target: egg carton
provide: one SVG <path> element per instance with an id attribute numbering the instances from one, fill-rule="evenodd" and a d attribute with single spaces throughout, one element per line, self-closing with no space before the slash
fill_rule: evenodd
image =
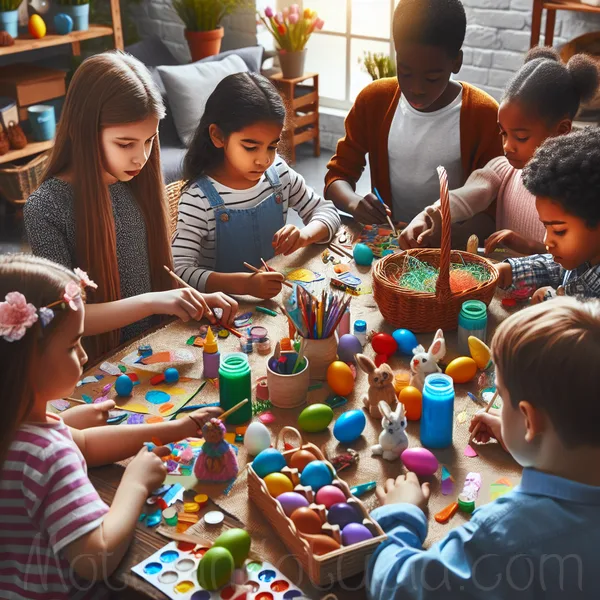
<path id="1" fill-rule="evenodd" d="M 315 540 L 299 531 L 291 519 L 287 517 L 280 503 L 270 495 L 264 480 L 257 475 L 250 462 L 248 466 L 248 478 L 249 496 L 262 512 L 287 547 L 300 562 L 312 582 L 318 586 L 329 585 L 333 582 L 364 572 L 370 556 L 387 537 L 377 522 L 371 518 L 363 503 L 351 494 L 349 486 L 335 475 L 331 485 L 337 487 L 344 493 L 348 504 L 353 505 L 364 516 L 362 524 L 370 530 L 374 537 L 368 540 L 336 549 L 321 555 L 316 555 L 311 547 Z M 304 443 L 300 446 L 282 453 L 288 465 L 282 469 L 281 473 L 289 477 L 294 487 L 293 491 L 303 495 L 321 518 L 323 523 L 321 534 L 329 537 L 340 544 L 341 538 L 339 527 L 325 522 L 325 507 L 314 503 L 314 492 L 310 487 L 301 485 L 298 470 L 289 466 L 290 457 L 299 450 L 307 450 L 319 460 L 325 462 L 334 474 L 336 470 L 327 460 L 319 448 L 312 443 Z M 287 427 L 284 429 L 293 430 L 302 441 L 301 434 L 292 428 Z"/>
<path id="2" fill-rule="evenodd" d="M 307 600 L 305 595 L 271 563 L 247 560 L 243 569 L 237 569 L 234 573 L 231 582 L 219 590 L 211 591 L 204 590 L 199 584 L 196 575 L 199 562 L 208 548 L 188 542 L 172 542 L 132 568 L 133 572 L 161 591 L 169 598 L 176 600 Z"/>

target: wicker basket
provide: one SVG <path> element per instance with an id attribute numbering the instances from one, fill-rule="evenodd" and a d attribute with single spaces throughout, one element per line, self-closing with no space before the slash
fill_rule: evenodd
<path id="1" fill-rule="evenodd" d="M 24 204 L 27 199 L 41 184 L 43 175 L 49 159 L 49 153 L 43 153 L 22 164 L 13 164 L 9 163 L 4 166 L 0 167 L 0 189 L 5 197 L 11 202 L 18 204 Z"/>
<path id="2" fill-rule="evenodd" d="M 313 555 L 307 541 L 283 511 L 279 502 L 269 494 L 266 483 L 255 473 L 250 462 L 248 470 L 249 497 L 255 502 L 271 525 L 274 531 L 278 533 L 287 547 L 300 562 L 313 583 L 320 586 L 327 585 L 365 571 L 370 556 L 381 542 L 387 537 L 377 522 L 371 519 L 366 509 L 360 500 L 352 496 L 348 484 L 335 476 L 332 484 L 342 490 L 350 504 L 357 506 L 364 516 L 363 524 L 369 528 L 374 535 L 372 539 L 339 549 L 321 556 Z M 328 463 L 320 449 L 311 443 L 304 444 L 300 433 L 294 428 L 284 427 L 279 434 L 275 446 L 277 447 L 281 436 L 290 431 L 299 438 L 301 446 L 282 452 L 287 462 L 298 449 L 307 450 L 319 459 L 326 462 L 335 473 L 333 466 Z M 323 533 L 339 540 L 339 526 L 324 524 Z M 292 481 L 298 477 L 297 469 L 286 468 Z M 300 486 L 296 486 L 295 491 L 305 490 Z M 318 511 L 317 505 L 310 505 Z"/>
<path id="3" fill-rule="evenodd" d="M 172 239 L 176 232 L 178 217 L 178 207 L 182 188 L 185 181 L 179 180 L 166 185 L 166 192 L 168 204 L 169 228 L 170 238 Z"/>
<path id="4" fill-rule="evenodd" d="M 498 280 L 498 272 L 495 266 L 487 259 L 465 252 L 451 250 L 451 224 L 448 187 L 446 171 L 443 167 L 437 167 L 440 180 L 440 190 L 442 221 L 441 249 L 414 249 L 388 255 L 380 260 L 373 269 L 373 290 L 374 298 L 385 320 L 397 327 L 404 327 L 414 332 L 430 332 L 438 329 L 451 330 L 457 328 L 459 312 L 464 301 L 475 299 L 483 301 L 487 306 L 492 300 Z M 412 257 L 432 265 L 440 270 L 436 285 L 436 293 L 419 292 L 400 287 L 398 280 L 406 270 L 407 257 Z M 454 259 L 469 264 L 478 264 L 488 268 L 490 275 L 489 280 L 466 290 L 454 293 L 450 287 L 450 266 L 451 254 Z"/>

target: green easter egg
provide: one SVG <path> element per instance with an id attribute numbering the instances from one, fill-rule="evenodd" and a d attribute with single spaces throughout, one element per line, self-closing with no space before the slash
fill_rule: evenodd
<path id="1" fill-rule="evenodd" d="M 213 546 L 204 555 L 198 565 L 197 576 L 198 582 L 202 588 L 209 591 L 213 591 L 222 587 L 230 580 L 234 570 L 234 560 L 230 551 L 226 548 Z"/>
<path id="2" fill-rule="evenodd" d="M 226 531 L 220 535 L 214 543 L 214 547 L 222 547 L 227 549 L 233 557 L 235 566 L 237 568 L 241 568 L 248 557 L 250 551 L 251 541 L 251 537 L 244 529 L 235 528 Z"/>
<path id="3" fill-rule="evenodd" d="M 298 426 L 303 430 L 309 433 L 314 433 L 321 432 L 327 429 L 333 418 L 333 410 L 325 404 L 314 404 L 305 408 L 298 417 Z"/>

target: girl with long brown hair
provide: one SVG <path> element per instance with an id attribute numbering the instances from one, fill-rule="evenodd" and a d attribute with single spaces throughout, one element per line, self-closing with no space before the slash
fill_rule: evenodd
<path id="1" fill-rule="evenodd" d="M 175 315 L 185 320 L 201 318 L 209 306 L 223 309 L 223 320 L 230 323 L 237 307 L 236 302 L 222 294 L 201 294 L 189 289 L 172 289 L 173 283 L 163 266 L 172 267 L 167 221 L 167 208 L 161 171 L 157 125 L 166 112 L 160 93 L 144 65 L 123 52 L 108 52 L 88 58 L 75 72 L 65 102 L 50 163 L 41 186 L 28 199 L 24 211 L 27 235 L 34 254 L 53 260 L 70 268 L 81 265 L 100 286 L 90 293 L 85 325 L 85 336 L 94 336 L 89 347 L 94 354 L 99 354 L 142 332 L 154 323 L 151 315 Z"/>

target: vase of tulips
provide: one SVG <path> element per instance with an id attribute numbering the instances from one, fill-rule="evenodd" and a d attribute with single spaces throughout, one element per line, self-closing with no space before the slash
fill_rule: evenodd
<path id="1" fill-rule="evenodd" d="M 323 29 L 324 21 L 318 17 L 317 13 L 307 8 L 301 11 L 296 3 L 284 9 L 276 14 L 269 6 L 264 10 L 264 14 L 258 13 L 259 18 L 273 36 L 276 42 L 282 74 L 285 79 L 294 79 L 303 75 L 306 56 L 306 45 L 313 32 Z"/>

